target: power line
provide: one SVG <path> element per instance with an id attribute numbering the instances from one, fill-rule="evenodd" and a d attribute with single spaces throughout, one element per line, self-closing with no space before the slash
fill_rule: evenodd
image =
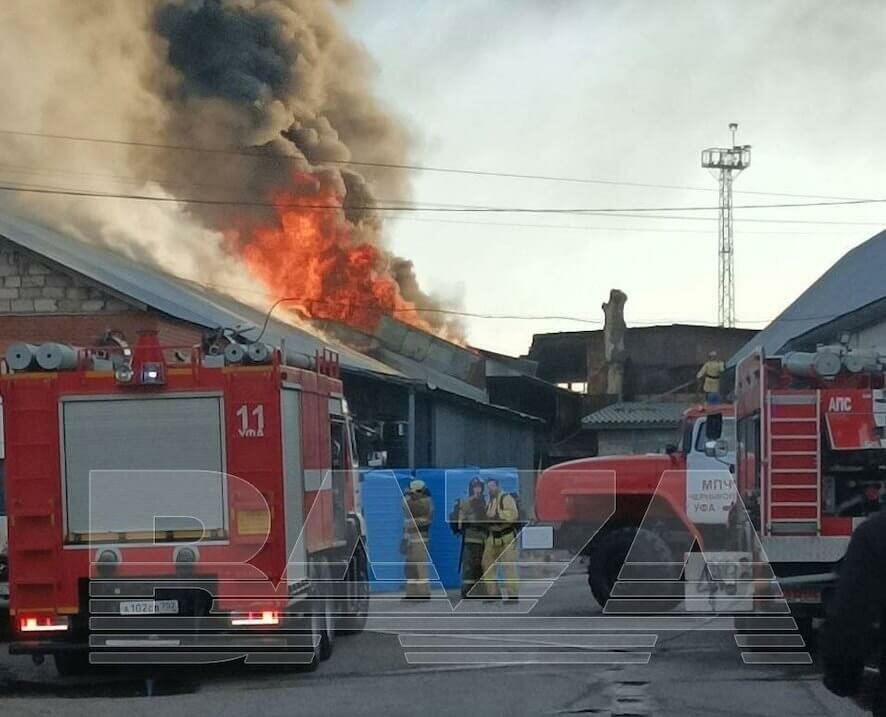
<path id="1" fill-rule="evenodd" d="M 403 216 L 393 218 L 394 221 L 420 222 L 476 226 L 571 230 L 578 231 L 584 230 L 595 231 L 647 233 L 683 233 L 703 235 L 709 237 L 711 232 L 705 229 L 665 228 L 626 226 L 608 226 L 577 224 L 530 223 L 499 221 L 480 221 L 449 219 L 443 219 L 435 217 L 417 217 Z M 797 231 L 758 231 L 751 230 L 741 232 L 745 235 L 786 235 L 809 236 L 834 236 L 835 232 L 831 231 L 821 232 Z"/>
<path id="2" fill-rule="evenodd" d="M 37 185 L 0 185 L 0 191 L 66 196 L 80 196 L 90 198 L 111 198 L 170 203 L 186 203 L 228 206 L 254 206 L 268 208 L 297 208 L 338 211 L 344 208 L 360 209 L 362 207 L 335 204 L 325 205 L 277 204 L 261 201 L 199 199 L 179 198 L 170 196 L 142 195 L 70 189 Z M 883 226 L 885 222 L 876 222 L 833 220 L 810 220 L 774 218 L 737 218 L 735 222 L 828 225 Z M 604 210 L 601 216 L 620 218 L 657 219 L 680 221 L 717 221 L 716 217 L 631 213 L 614 210 Z M 511 210 L 476 206 L 433 204 L 426 207 L 416 206 L 388 207 L 389 212 L 452 211 L 493 211 L 506 212 Z M 559 209 L 554 211 L 564 214 L 569 211 L 577 215 L 586 214 L 592 216 L 595 210 L 573 210 Z M 445 224 L 444 220 L 407 218 L 412 221 L 435 221 Z M 537 225 L 546 228 L 552 228 L 560 225 Z M 377 207 L 366 205 L 363 209 L 377 209 Z M 515 224 L 514 226 L 535 226 L 530 224 Z M 396 217 L 404 220 L 408 217 Z M 482 225 L 487 222 L 475 222 Z"/>
<path id="3" fill-rule="evenodd" d="M 567 321 L 599 326 L 603 324 L 602 320 L 596 320 L 573 316 L 559 315 L 530 315 L 482 313 L 436 307 L 418 307 L 407 309 L 392 309 L 384 311 L 367 304 L 355 304 L 351 302 L 335 301 L 320 299 L 313 299 L 302 297 L 284 297 L 276 300 L 268 309 L 261 329 L 255 341 L 260 341 L 266 331 L 275 308 L 286 302 L 298 302 L 311 305 L 317 304 L 352 309 L 377 310 L 380 315 L 387 314 L 395 315 L 404 314 L 440 314 L 465 318 L 493 319 L 498 320 L 527 320 Z"/>
<path id="4" fill-rule="evenodd" d="M 40 187 L 23 185 L 0 185 L 0 191 L 62 196 L 123 199 L 127 200 L 219 206 L 235 206 L 277 208 L 289 208 L 318 211 L 340 211 L 344 209 L 391 212 L 470 213 L 559 214 L 625 216 L 650 212 L 693 211 L 710 211 L 719 210 L 717 206 L 647 207 L 623 208 L 490 207 L 460 207 L 409 205 L 405 204 L 400 206 L 337 204 L 315 204 L 181 197 L 148 195 L 131 193 L 101 192 L 77 189 Z M 857 205 L 886 203 L 886 199 L 881 198 L 800 203 L 786 203 L 735 205 L 734 208 L 747 209 L 792 208 Z M 832 222 L 811 222 L 816 223 L 836 223 Z"/>
<path id="5" fill-rule="evenodd" d="M 20 165 L 0 164 L 0 170 L 8 170 L 11 174 L 42 175 L 70 175 L 89 179 L 108 180 L 125 184 L 145 185 L 153 183 L 166 188 L 174 187 L 207 188 L 241 192 L 243 187 L 215 183 L 171 181 L 154 177 L 139 177 L 106 173 L 77 171 L 73 170 L 32 167 Z M 9 179 L 3 181 L 16 182 L 16 186 L 45 189 L 58 189 L 65 190 L 68 188 L 55 185 L 44 185 L 26 184 L 22 181 Z M 473 205 L 433 202 L 427 202 L 428 205 L 438 207 L 471 208 Z M 392 199 L 375 199 L 381 203 L 398 204 L 409 203 L 404 200 Z"/>
<path id="6" fill-rule="evenodd" d="M 377 162 L 313 157 L 305 160 L 312 164 L 326 164 L 436 173 L 581 184 L 689 191 L 711 192 L 709 188 L 696 186 L 638 182 L 593 178 L 548 175 L 411 164 Z M 14 136 L 132 147 L 239 156 L 261 159 L 276 159 L 294 162 L 303 158 L 268 150 L 247 150 L 229 147 L 212 147 L 94 137 L 0 129 L 0 135 Z M 745 190 L 737 193 L 752 195 L 847 201 L 855 201 L 863 198 L 827 195 Z"/>
<path id="7" fill-rule="evenodd" d="M 548 224 L 494 221 L 451 220 L 428 217 L 403 217 L 396 217 L 396 221 L 404 221 L 481 226 L 490 226 L 587 231 L 662 233 L 688 233 L 708 236 L 711 232 L 702 229 L 662 228 L 638 228 L 627 226 L 616 226 Z M 171 186 L 219 189 L 235 189 L 229 185 L 202 183 L 187 183 L 175 182 L 171 184 L 155 178 L 142 178 L 130 176 L 69 170 L 58 170 L 35 168 L 19 165 L 0 164 L 0 170 L 9 170 L 13 173 L 40 175 L 65 174 L 88 178 L 118 181 L 123 183 L 144 185 L 151 182 L 167 187 Z M 760 234 L 764 235 L 783 234 L 808 236 L 813 235 L 833 236 L 835 232 L 789 232 L 755 231 L 743 231 L 743 234 Z M 436 206 L 451 207 L 464 207 L 470 205 L 427 202 Z M 18 186 L 26 186 L 44 189 L 53 189 L 56 187 L 41 185 L 25 185 L 19 181 Z"/>
<path id="8" fill-rule="evenodd" d="M 282 303 L 297 302 L 308 305 L 320 305 L 350 309 L 374 310 L 381 314 L 439 314 L 470 318 L 497 320 L 559 321 L 566 321 L 599 326 L 604 324 L 603 320 L 572 315 L 552 314 L 520 314 L 475 312 L 452 308 L 417 306 L 410 308 L 383 310 L 374 305 L 345 301 L 299 296 L 289 296 L 276 299 L 267 310 L 257 341 L 265 334 L 273 313 Z M 737 323 L 746 324 L 768 324 L 776 321 L 785 322 L 829 321 L 837 318 L 842 314 L 823 314 L 786 318 L 778 318 L 746 320 L 737 319 Z M 671 317 L 664 317 L 660 319 L 630 321 L 628 327 L 649 327 L 672 324 L 683 324 L 709 326 L 698 319 L 679 319 Z M 172 275 L 179 279 L 203 288 L 219 290 L 229 294 L 233 291 L 265 296 L 266 292 L 258 291 L 253 288 L 227 285 L 220 285 L 188 279 L 184 277 Z"/>

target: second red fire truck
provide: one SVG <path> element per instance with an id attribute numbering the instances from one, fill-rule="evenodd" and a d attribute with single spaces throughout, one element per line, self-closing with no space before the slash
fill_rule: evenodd
<path id="1" fill-rule="evenodd" d="M 737 454 L 736 479 L 738 493 L 758 537 L 760 556 L 771 565 L 794 615 L 806 619 L 822 617 L 842 558 L 855 527 L 886 504 L 886 396 L 884 392 L 884 354 L 875 349 L 852 350 L 843 345 L 821 347 L 810 353 L 795 352 L 770 359 L 759 349 L 737 364 L 735 382 Z"/>
<path id="2" fill-rule="evenodd" d="M 708 406 L 686 412 L 682 444 L 661 455 L 604 457 L 578 460 L 552 467 L 542 474 L 536 490 L 537 517 L 554 524 L 559 545 L 589 554 L 589 582 L 600 604 L 606 602 L 631 548 L 640 540 L 646 554 L 665 564 L 682 563 L 694 539 L 700 549 L 738 545 L 755 564 L 768 563 L 794 615 L 808 628 L 814 618 L 822 618 L 839 565 L 855 526 L 886 504 L 886 397 L 884 386 L 885 354 L 875 349 L 852 349 L 842 344 L 768 358 L 757 349 L 735 367 L 735 407 Z"/>

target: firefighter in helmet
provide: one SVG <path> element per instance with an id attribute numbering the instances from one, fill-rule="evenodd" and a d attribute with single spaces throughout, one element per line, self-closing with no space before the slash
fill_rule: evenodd
<path id="1" fill-rule="evenodd" d="M 701 387 L 705 395 L 705 399 L 708 404 L 716 404 L 720 403 L 720 380 L 725 368 L 724 363 L 718 359 L 718 355 L 716 350 L 711 350 L 708 356 L 708 361 L 702 365 L 697 374 L 696 378 L 702 385 Z"/>
<path id="2" fill-rule="evenodd" d="M 480 598 L 479 589 L 474 589 L 475 585 L 480 579 L 483 573 L 482 562 L 487 533 L 486 501 L 484 495 L 484 484 L 478 475 L 470 481 L 467 497 L 460 498 L 456 503 L 453 513 L 453 530 L 462 536 L 462 543 L 460 564 L 461 598 Z"/>
<path id="3" fill-rule="evenodd" d="M 486 506 L 487 534 L 482 561 L 483 574 L 482 578 L 487 598 L 498 599 L 500 595 L 497 574 L 497 566 L 501 565 L 504 572 L 508 600 L 518 601 L 518 586 L 516 540 L 518 531 L 519 509 L 513 496 L 502 493 L 498 481 L 490 477 L 486 482 L 489 497 Z"/>
<path id="4" fill-rule="evenodd" d="M 404 495 L 404 528 L 406 595 L 406 599 L 430 599 L 430 586 L 428 580 L 428 567 L 429 557 L 427 547 L 429 530 L 433 515 L 433 504 L 428 489 L 422 480 L 412 480 Z"/>

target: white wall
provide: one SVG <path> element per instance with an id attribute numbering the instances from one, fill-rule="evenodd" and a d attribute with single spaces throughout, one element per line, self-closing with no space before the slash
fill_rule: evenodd
<path id="1" fill-rule="evenodd" d="M 850 346 L 858 348 L 868 348 L 879 347 L 886 353 L 886 321 L 885 321 L 852 334 L 850 341 Z"/>

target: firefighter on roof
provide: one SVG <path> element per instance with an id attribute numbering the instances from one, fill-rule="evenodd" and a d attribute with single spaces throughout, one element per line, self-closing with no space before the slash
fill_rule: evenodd
<path id="1" fill-rule="evenodd" d="M 429 557 L 427 549 L 429 528 L 432 520 L 433 504 L 425 483 L 420 480 L 412 480 L 404 495 L 404 526 L 406 599 L 430 599 L 430 588 L 428 580 L 428 567 Z"/>
<path id="2" fill-rule="evenodd" d="M 484 483 L 478 476 L 469 481 L 468 496 L 458 500 L 455 504 L 453 529 L 462 536 L 462 545 L 460 570 L 462 599 L 480 597 L 478 589 L 474 591 L 474 586 L 481 578 L 483 571 L 482 563 L 487 534 L 486 502 L 484 496 Z"/>
<path id="3" fill-rule="evenodd" d="M 714 350 L 709 353 L 708 361 L 704 363 L 698 372 L 696 377 L 698 381 L 702 383 L 702 388 L 705 395 L 706 402 L 710 404 L 715 404 L 720 403 L 720 380 L 725 368 L 724 363 L 718 359 L 717 351 Z"/>
<path id="4" fill-rule="evenodd" d="M 486 507 L 486 516 L 488 532 L 482 558 L 483 580 L 486 596 L 494 599 L 500 597 L 497 575 L 497 566 L 501 565 L 505 575 L 505 586 L 509 600 L 518 600 L 518 588 L 516 540 L 518 530 L 519 510 L 516 501 L 512 495 L 502 493 L 497 480 L 491 478 L 486 481 L 489 498 Z"/>

